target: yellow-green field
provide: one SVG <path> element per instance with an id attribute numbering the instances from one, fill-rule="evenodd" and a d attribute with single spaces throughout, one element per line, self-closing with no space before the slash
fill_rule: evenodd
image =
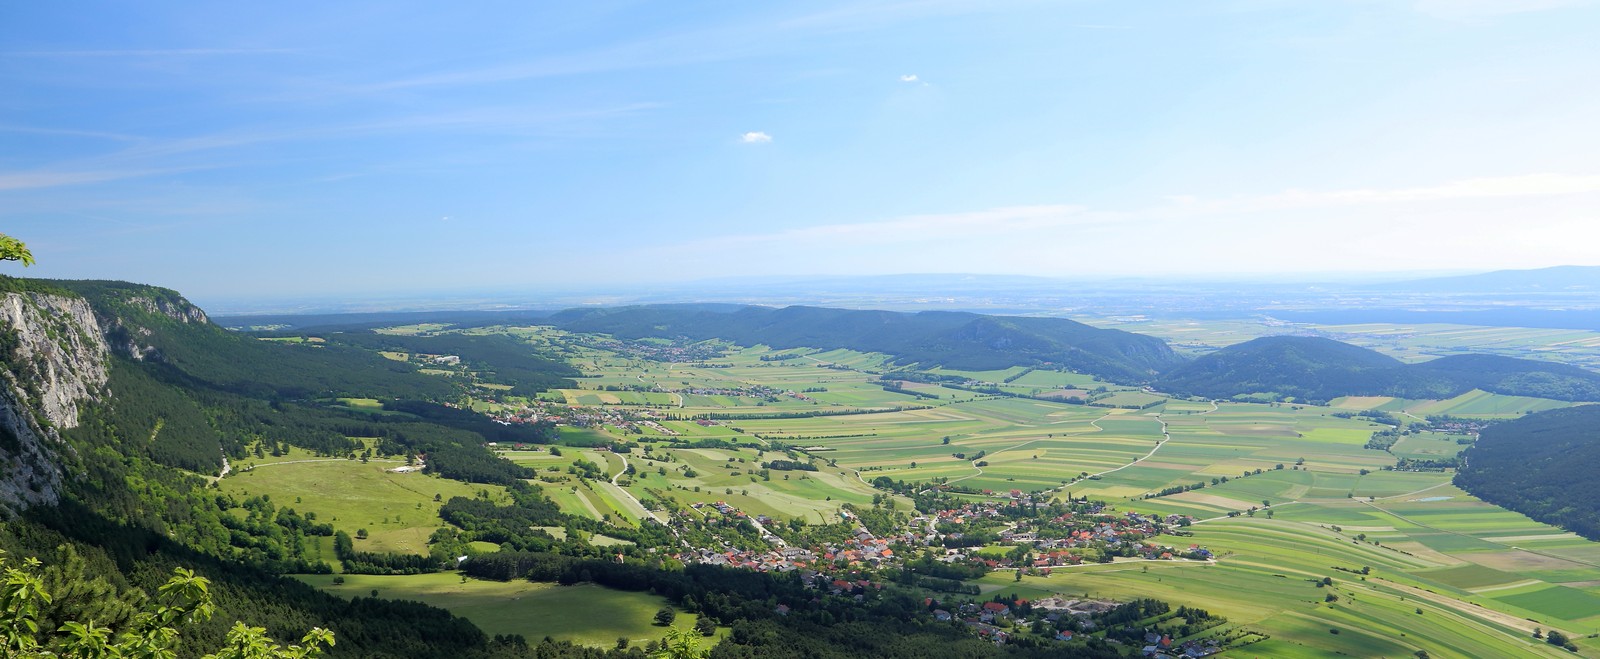
<path id="1" fill-rule="evenodd" d="M 653 617 L 668 601 L 645 593 L 624 592 L 590 584 L 566 586 L 522 581 L 499 582 L 465 579 L 453 573 L 396 576 L 343 575 L 344 583 L 335 586 L 333 575 L 304 575 L 297 578 L 329 593 L 348 598 L 371 596 L 374 590 L 382 598 L 416 601 L 444 608 L 471 621 L 488 635 L 520 635 L 534 643 L 547 636 L 589 646 L 615 647 L 618 638 L 628 638 L 631 645 L 641 646 L 664 637 L 668 628 L 654 625 Z M 673 626 L 691 629 L 698 618 L 695 614 L 680 611 Z"/>
<path id="2" fill-rule="evenodd" d="M 428 538 L 437 529 L 445 525 L 437 514 L 442 502 L 456 496 L 473 497 L 485 491 L 498 500 L 505 492 L 500 486 L 463 483 L 417 472 L 396 474 L 385 470 L 405 465 L 403 461 L 374 461 L 364 464 L 357 460 L 316 458 L 302 452 L 292 452 L 272 462 L 261 461 L 254 468 L 233 473 L 217 483 L 221 492 L 239 498 L 267 495 L 275 505 L 318 514 L 318 522 L 326 522 L 354 537 L 359 529 L 367 529 L 369 538 L 356 541 L 358 550 L 426 554 Z M 331 549 L 324 554 L 333 565 Z"/>

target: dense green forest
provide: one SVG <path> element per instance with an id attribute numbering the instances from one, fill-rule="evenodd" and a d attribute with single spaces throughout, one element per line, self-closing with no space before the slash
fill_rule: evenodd
<path id="1" fill-rule="evenodd" d="M 1326 401 L 1340 396 L 1367 395 L 1420 399 L 1445 399 L 1476 389 L 1499 394 L 1529 396 L 1572 401 L 1600 401 L 1600 374 L 1570 365 L 1489 355 L 1453 355 L 1410 365 L 1378 352 L 1325 338 L 1280 336 L 1260 338 L 1230 346 L 1168 371 L 1154 382 L 1164 392 L 1220 398 L 1265 394 L 1305 401 Z"/>
<path id="2" fill-rule="evenodd" d="M 1600 406 L 1580 406 L 1537 413 L 1484 429 L 1478 441 L 1462 455 L 1464 464 L 1454 479 L 1456 485 L 1489 502 L 1520 512 L 1540 521 L 1561 526 L 1592 540 L 1600 541 L 1600 481 L 1594 477 L 1600 470 Z"/>
<path id="3" fill-rule="evenodd" d="M 797 306 L 782 308 L 687 305 L 662 305 L 598 309 L 573 309 L 552 315 L 548 322 L 568 331 L 605 333 L 624 338 L 662 337 L 701 340 L 720 338 L 744 345 L 764 344 L 777 348 L 842 348 L 893 355 L 898 363 L 975 370 L 1002 369 L 1019 365 L 1049 364 L 1121 382 L 1146 381 L 1153 373 L 1179 363 L 1179 357 L 1160 339 L 1116 330 L 1098 329 L 1068 319 L 991 316 L 962 312 L 918 312 L 863 311 Z"/>

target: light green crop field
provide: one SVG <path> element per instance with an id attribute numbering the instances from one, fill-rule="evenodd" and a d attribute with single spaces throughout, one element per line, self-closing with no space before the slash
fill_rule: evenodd
<path id="1" fill-rule="evenodd" d="M 473 622 L 488 635 L 521 635 L 533 644 L 546 636 L 589 646 L 614 647 L 618 637 L 628 638 L 633 646 L 664 638 L 667 628 L 653 625 L 653 617 L 660 608 L 667 605 L 666 599 L 647 594 L 614 590 L 591 584 L 567 586 L 523 581 L 497 582 L 462 578 L 452 573 L 394 576 L 344 575 L 344 584 L 334 585 L 332 575 L 304 575 L 297 578 L 328 593 L 347 598 L 370 596 L 375 589 L 381 598 L 416 601 L 444 608 Z M 698 616 L 680 611 L 673 625 L 691 629 Z"/>

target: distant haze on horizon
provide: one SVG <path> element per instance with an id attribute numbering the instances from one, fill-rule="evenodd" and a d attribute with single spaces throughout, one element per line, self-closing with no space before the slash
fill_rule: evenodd
<path id="1" fill-rule="evenodd" d="M 1593 0 L 1352 0 L 1326 3 L 931 0 L 922 2 L 626 3 L 301 3 L 238 6 L 141 3 L 8 3 L 0 13 L 0 231 L 28 242 L 40 264 L 3 272 L 36 277 L 125 279 L 172 287 L 201 300 L 524 290 L 610 290 L 718 279 L 963 272 L 1067 278 L 1371 280 L 1373 273 L 1432 275 L 1600 263 L 1600 39 L 1600 3 Z"/>

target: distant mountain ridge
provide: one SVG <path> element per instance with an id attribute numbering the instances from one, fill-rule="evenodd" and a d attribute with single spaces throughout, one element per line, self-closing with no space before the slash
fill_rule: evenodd
<path id="1" fill-rule="evenodd" d="M 569 331 L 606 333 L 626 338 L 681 337 L 697 340 L 720 338 L 748 345 L 763 344 L 782 349 L 808 347 L 829 349 L 842 348 L 893 355 L 898 363 L 915 363 L 967 370 L 996 370 L 1021 365 L 1051 364 L 1121 382 L 1140 382 L 1182 361 L 1162 340 L 1118 330 L 1100 329 L 1066 319 L 992 316 L 963 312 L 930 311 L 911 313 L 794 306 L 778 309 L 750 306 L 727 310 L 690 305 L 661 305 L 595 309 L 572 309 L 553 314 L 547 321 Z"/>
<path id="2" fill-rule="evenodd" d="M 1462 293 L 1524 292 L 1522 293 L 1600 291 L 1600 266 L 1585 266 L 1566 265 L 1545 268 L 1518 270 L 1501 270 L 1478 274 L 1409 280 L 1364 287 L 1372 289 L 1440 293 Z"/>
<path id="3" fill-rule="evenodd" d="M 1422 399 L 1450 398 L 1477 388 L 1493 393 L 1578 401 L 1600 401 L 1600 374 L 1570 365 L 1490 355 L 1453 355 L 1411 365 L 1368 349 L 1320 337 L 1275 336 L 1259 338 L 1222 349 L 1164 373 L 1153 383 L 1159 389 L 1174 393 L 1223 398 L 1267 392 L 1300 400 L 1324 401 L 1341 396 L 1367 395 Z"/>

